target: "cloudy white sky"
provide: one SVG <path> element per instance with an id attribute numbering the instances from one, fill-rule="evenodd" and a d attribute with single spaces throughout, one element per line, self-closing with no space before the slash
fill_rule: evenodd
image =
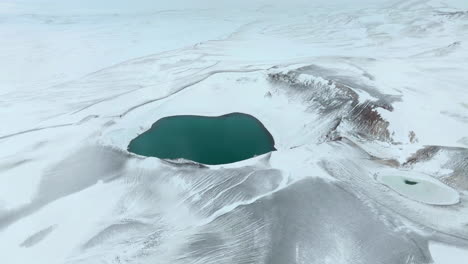
<path id="1" fill-rule="evenodd" d="M 0 4 L 1 12 L 7 11 L 17 13 L 90 13 L 110 13 L 115 12 L 119 13 L 140 12 L 148 12 L 167 9 L 215 8 L 256 8 L 264 6 L 277 6 L 294 8 L 295 6 L 314 5 L 326 6 L 335 5 L 342 7 L 340 8 L 353 6 L 360 7 L 370 5 L 380 5 L 397 1 L 391 0 L 361 0 L 357 1 L 349 0 L 333 0 L 329 1 L 321 0 L 257 0 L 253 1 L 249 0 L 238 0 L 234 1 L 218 0 L 206 0 L 202 1 L 186 0 L 161 1 L 145 0 L 127 1 L 129 0 L 113 0 L 115 1 L 105 0 L 98 1 L 90 0 L 84 0 L 80 1 L 74 0 L 70 1 L 50 0 L 3 0 Z M 454 0 L 460 2 L 464 1 Z"/>

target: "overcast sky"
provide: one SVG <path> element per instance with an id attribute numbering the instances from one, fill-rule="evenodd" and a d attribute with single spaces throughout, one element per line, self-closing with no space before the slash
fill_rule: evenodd
<path id="1" fill-rule="evenodd" d="M 219 8 L 257 8 L 268 5 L 292 8 L 306 5 L 315 6 L 328 6 L 335 5 L 339 8 L 360 7 L 365 7 L 373 5 L 388 5 L 389 2 L 399 2 L 395 0 L 228 0 L 169 0 L 171 1 L 161 0 L 0 0 L 0 13 L 29 13 L 52 14 L 59 13 L 63 14 L 70 13 L 132 13 L 149 12 L 168 9 Z M 468 0 L 448 0 L 446 1 L 457 2 L 468 4 Z"/>

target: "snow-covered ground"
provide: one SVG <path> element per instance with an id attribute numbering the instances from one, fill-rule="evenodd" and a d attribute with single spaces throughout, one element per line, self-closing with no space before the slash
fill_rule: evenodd
<path id="1" fill-rule="evenodd" d="M 422 263 L 468 264 L 468 2 L 464 0 L 354 1 L 337 0 L 203 1 L 113 1 L 5 0 L 0 3 L 0 213 L 0 263 L 278 263 Z M 126 151 L 128 143 L 162 117 L 183 114 L 216 116 L 232 112 L 243 112 L 257 117 L 274 137 L 277 151 L 233 164 L 201 167 L 132 155 Z"/>

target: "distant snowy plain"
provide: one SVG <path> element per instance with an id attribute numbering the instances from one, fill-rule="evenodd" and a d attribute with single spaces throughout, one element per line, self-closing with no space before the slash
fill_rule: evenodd
<path id="1" fill-rule="evenodd" d="M 467 264 L 468 256 L 468 2 L 463 0 L 355 1 L 188 1 L 112 1 L 4 0 L 0 4 L 0 263 L 13 264 L 45 263 L 266 263 L 271 264 L 304 263 Z M 249 113 L 259 119 L 274 137 L 277 151 L 237 163 L 213 166 L 179 163 L 133 155 L 126 151 L 129 142 L 162 117 L 184 114 L 216 116 L 233 112 Z"/>

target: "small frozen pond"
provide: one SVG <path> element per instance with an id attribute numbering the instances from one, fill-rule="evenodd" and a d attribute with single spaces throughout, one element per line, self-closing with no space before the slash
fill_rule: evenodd
<path id="1" fill-rule="evenodd" d="M 251 158 L 275 150 L 273 137 L 258 119 L 250 115 L 239 113 L 233 113 L 216 117 L 186 115 L 165 117 L 155 122 L 149 130 L 143 133 L 131 141 L 128 147 L 128 151 L 139 155 L 164 159 L 177 159 L 181 158 L 211 165 L 231 163 Z"/>
<path id="2" fill-rule="evenodd" d="M 391 188 L 402 195 L 414 200 L 424 203 L 434 205 L 451 205 L 459 202 L 459 196 L 458 192 L 439 181 L 425 174 L 421 173 L 406 171 L 388 171 L 381 173 L 377 176 L 377 180 Z"/>

